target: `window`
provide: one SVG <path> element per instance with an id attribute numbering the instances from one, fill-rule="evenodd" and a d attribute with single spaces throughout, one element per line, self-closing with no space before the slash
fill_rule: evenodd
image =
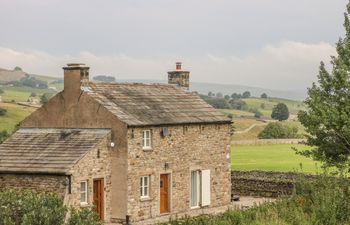
<path id="1" fill-rule="evenodd" d="M 148 198 L 149 196 L 149 181 L 150 177 L 148 176 L 142 176 L 140 179 L 140 194 L 141 198 Z"/>
<path id="2" fill-rule="evenodd" d="M 191 174 L 191 207 L 199 207 L 200 201 L 200 171 L 196 170 L 198 171 L 192 171 Z"/>
<path id="3" fill-rule="evenodd" d="M 210 205 L 211 194 L 210 171 L 211 170 L 205 170 L 199 171 L 201 170 L 194 170 L 196 171 L 191 171 L 191 206 L 192 208 L 196 208 L 202 206 L 206 206 Z"/>
<path id="4" fill-rule="evenodd" d="M 149 130 L 144 130 L 143 132 L 142 143 L 143 149 L 151 149 L 151 131 Z"/>
<path id="5" fill-rule="evenodd" d="M 80 203 L 83 204 L 88 204 L 87 199 L 87 181 L 83 181 L 81 182 L 80 183 Z"/>

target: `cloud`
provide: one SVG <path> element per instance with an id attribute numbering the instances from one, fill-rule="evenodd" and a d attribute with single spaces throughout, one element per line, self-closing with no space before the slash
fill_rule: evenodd
<path id="1" fill-rule="evenodd" d="M 62 76 L 62 68 L 66 63 L 75 62 L 87 63 L 90 66 L 92 75 L 103 74 L 113 75 L 120 79 L 157 79 L 166 80 L 166 71 L 174 69 L 174 63 L 179 60 L 183 61 L 185 69 L 191 70 L 191 81 L 204 82 L 240 84 L 276 89 L 284 89 L 288 90 L 301 89 L 310 86 L 311 82 L 316 80 L 320 60 L 329 61 L 331 55 L 336 55 L 335 49 L 332 45 L 323 42 L 317 43 L 305 43 L 289 41 L 284 41 L 277 44 L 270 44 L 265 46 L 259 50 L 245 55 L 218 55 L 209 53 L 202 56 L 192 56 L 188 57 L 168 56 L 164 55 L 150 58 L 134 57 L 130 55 L 121 54 L 107 55 L 100 55 L 86 51 L 78 53 L 75 55 L 53 55 L 46 52 L 38 51 L 21 51 L 3 47 L 0 47 L 0 67 L 5 68 L 13 68 L 20 65 L 26 72 L 55 76 Z"/>

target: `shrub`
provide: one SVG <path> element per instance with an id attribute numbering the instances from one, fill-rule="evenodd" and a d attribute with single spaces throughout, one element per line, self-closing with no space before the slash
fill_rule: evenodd
<path id="1" fill-rule="evenodd" d="M 6 114 L 7 110 L 3 108 L 0 108 L 0 116 L 4 116 Z"/>
<path id="2" fill-rule="evenodd" d="M 54 194 L 48 193 L 35 193 L 31 191 L 25 191 L 17 192 L 9 190 L 9 191 L 0 192 L 0 208 L 3 210 L 0 210 L 0 224 L 27 225 L 35 224 L 42 225 L 63 224 L 67 210 L 63 204 L 63 200 Z"/>
<path id="3" fill-rule="evenodd" d="M 215 108 L 224 109 L 229 109 L 230 107 L 230 106 L 227 101 L 227 100 L 223 98 L 218 98 L 214 97 L 212 98 L 206 98 L 205 101 L 209 104 Z"/>
<path id="4" fill-rule="evenodd" d="M 263 139 L 274 139 L 293 138 L 297 138 L 299 137 L 298 133 L 298 129 L 299 128 L 286 125 L 281 124 L 283 123 L 277 122 L 271 122 L 273 123 L 269 123 L 258 135 L 258 138 Z"/>
<path id="5" fill-rule="evenodd" d="M 9 136 L 8 132 L 5 130 L 1 131 L 0 132 L 0 144 L 6 140 Z"/>
<path id="6" fill-rule="evenodd" d="M 245 110 L 247 109 L 247 103 L 244 101 L 240 99 L 231 99 L 229 102 L 230 106 L 232 109 Z"/>
<path id="7" fill-rule="evenodd" d="M 50 99 L 52 96 L 52 94 L 48 93 L 44 93 L 40 98 L 40 102 L 43 104 L 47 103 Z"/>
<path id="8" fill-rule="evenodd" d="M 4 92 L 4 90 L 0 89 L 0 94 L 3 94 Z"/>
<path id="9" fill-rule="evenodd" d="M 71 214 L 69 219 L 67 223 L 67 225 L 101 225 L 103 224 L 99 219 L 98 215 L 95 212 L 93 208 L 87 208 L 79 209 L 71 208 Z"/>
<path id="10" fill-rule="evenodd" d="M 1 192 L 0 193 L 0 224 L 3 225 L 64 225 L 66 216 L 67 216 L 69 211 L 63 202 L 63 199 L 56 194 L 52 193 L 39 193 L 27 190 L 22 191 L 6 190 Z M 93 210 L 87 208 L 82 210 L 70 209 L 71 216 L 66 225 L 100 225 L 102 224 Z"/>

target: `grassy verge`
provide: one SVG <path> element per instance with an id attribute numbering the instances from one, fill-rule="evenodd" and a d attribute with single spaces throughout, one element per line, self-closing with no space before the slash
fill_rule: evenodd
<path id="1" fill-rule="evenodd" d="M 293 151 L 292 147 L 295 147 L 301 150 L 309 148 L 308 146 L 302 145 L 276 144 L 272 144 L 268 145 L 235 145 L 231 146 L 231 152 L 232 170 L 244 170 L 246 171 L 253 170 L 274 171 L 287 172 L 301 171 L 305 173 L 315 173 L 320 169 L 320 164 L 308 158 L 298 155 Z"/>

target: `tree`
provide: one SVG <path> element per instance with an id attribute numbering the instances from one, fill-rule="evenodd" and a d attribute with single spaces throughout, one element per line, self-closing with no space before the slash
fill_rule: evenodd
<path id="1" fill-rule="evenodd" d="M 232 99 L 238 99 L 242 98 L 241 94 L 233 93 L 231 96 Z"/>
<path id="2" fill-rule="evenodd" d="M 240 99 L 231 99 L 229 102 L 230 105 L 232 109 L 245 110 L 247 107 L 247 103 L 244 101 Z"/>
<path id="3" fill-rule="evenodd" d="M 40 102 L 43 104 L 47 103 L 50 99 L 52 96 L 52 94 L 48 93 L 44 93 L 40 98 Z"/>
<path id="4" fill-rule="evenodd" d="M 261 94 L 261 98 L 265 98 L 266 99 L 268 97 L 266 93 L 262 93 L 264 94 Z"/>
<path id="5" fill-rule="evenodd" d="M 223 97 L 227 100 L 231 99 L 230 98 L 230 96 L 228 95 L 226 95 Z"/>
<path id="6" fill-rule="evenodd" d="M 18 66 L 17 65 L 14 69 L 14 71 L 22 71 L 22 68 Z"/>
<path id="7" fill-rule="evenodd" d="M 287 105 L 283 103 L 277 103 L 279 104 L 275 105 L 272 111 L 271 118 L 281 121 L 286 120 L 289 118 L 289 111 Z"/>
<path id="8" fill-rule="evenodd" d="M 93 80 L 97 81 L 106 82 L 115 82 L 115 77 L 106 75 L 98 75 L 96 76 L 95 77 L 94 75 Z"/>
<path id="9" fill-rule="evenodd" d="M 298 115 L 299 120 L 304 126 L 308 134 L 307 139 L 307 144 L 314 147 L 310 150 L 304 151 L 299 153 L 313 158 L 316 160 L 324 162 L 326 166 L 335 166 L 344 169 L 350 169 L 350 162 L 349 158 L 350 154 L 350 71 L 350 22 L 349 18 L 350 12 L 350 1 L 347 6 L 347 11 L 345 17 L 344 27 L 346 32 L 344 38 L 340 38 L 336 46 L 337 56 L 333 56 L 331 60 L 332 68 L 330 72 L 327 70 L 324 62 L 320 63 L 318 78 L 318 84 L 314 83 L 308 90 L 308 96 L 305 102 L 307 109 L 299 112 Z"/>
<path id="10" fill-rule="evenodd" d="M 209 90 L 208 95 L 210 97 L 214 95 L 211 91 L 210 92 Z"/>
<path id="11" fill-rule="evenodd" d="M 216 97 L 219 98 L 223 98 L 223 94 L 221 92 L 217 92 L 219 93 L 216 93 Z"/>
<path id="12" fill-rule="evenodd" d="M 251 93 L 249 91 L 245 91 L 242 95 L 243 98 L 247 98 L 251 97 Z"/>
<path id="13" fill-rule="evenodd" d="M 30 97 L 36 97 L 38 95 L 36 93 L 32 92 L 30 95 Z"/>

